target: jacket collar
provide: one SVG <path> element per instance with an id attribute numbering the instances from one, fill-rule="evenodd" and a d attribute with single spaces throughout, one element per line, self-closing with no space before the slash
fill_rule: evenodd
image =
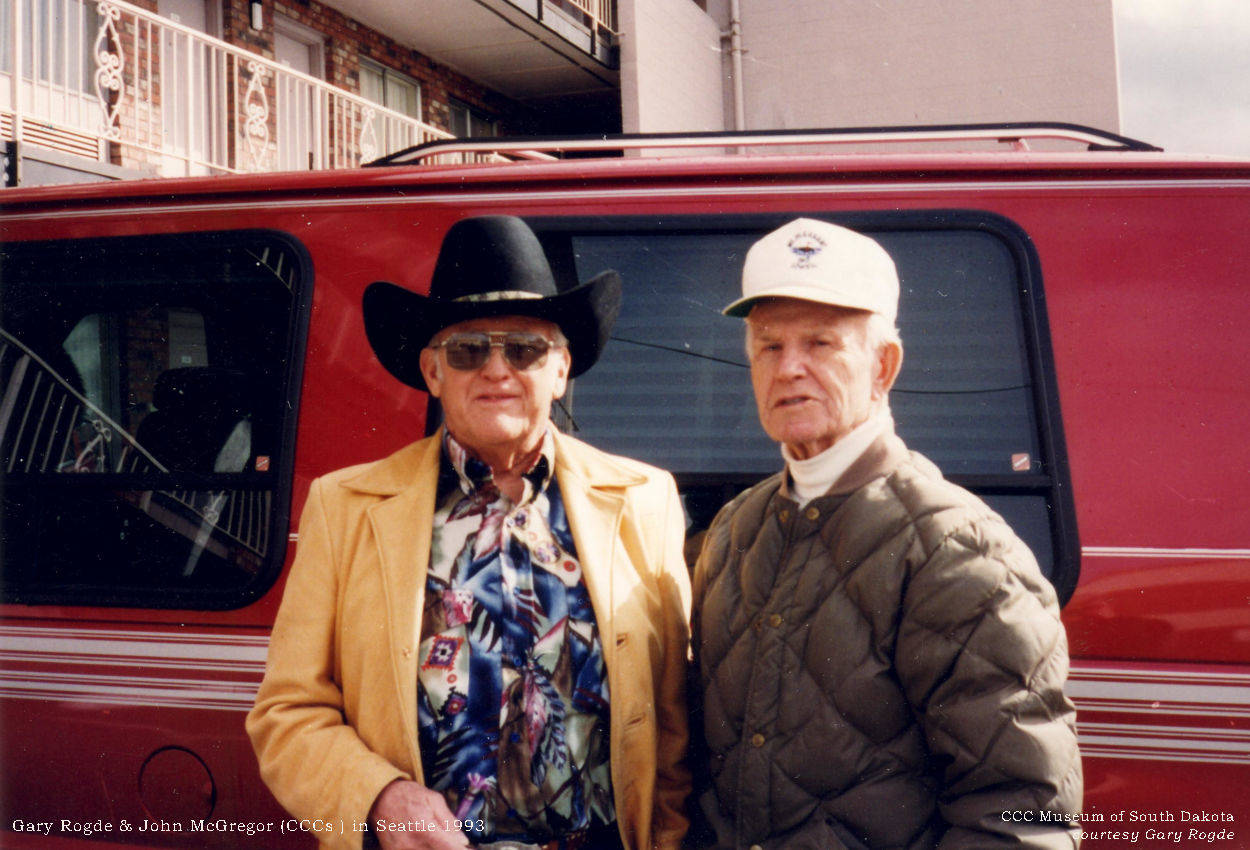
<path id="1" fill-rule="evenodd" d="M 343 486 L 358 492 L 386 497 L 398 495 L 418 484 L 418 478 L 432 466 L 436 475 L 442 429 L 437 434 L 408 445 L 384 459 L 365 465 L 356 474 L 342 481 Z"/>
<path id="2" fill-rule="evenodd" d="M 855 491 L 874 480 L 890 475 L 899 465 L 909 457 L 909 452 L 902 440 L 891 429 L 877 437 L 834 483 L 827 493 L 831 495 L 845 495 Z"/>
<path id="3" fill-rule="evenodd" d="M 821 498 L 848 495 L 876 479 L 890 475 L 899 465 L 911 456 L 905 444 L 891 429 L 879 435 L 857 459 L 842 473 Z M 783 472 L 781 494 L 793 500 L 793 486 L 788 472 Z"/>
<path id="4" fill-rule="evenodd" d="M 556 471 L 567 476 L 572 476 L 588 486 L 596 488 L 622 488 L 637 485 L 646 482 L 646 477 L 616 457 L 590 448 L 579 441 L 558 432 L 554 432 L 556 451 Z"/>

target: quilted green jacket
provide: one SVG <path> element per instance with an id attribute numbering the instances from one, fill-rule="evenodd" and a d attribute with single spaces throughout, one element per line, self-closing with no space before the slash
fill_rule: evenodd
<path id="1" fill-rule="evenodd" d="M 785 494 L 784 475 L 775 475 L 726 504 L 709 530 L 695 572 L 693 633 L 695 662 L 695 759 L 705 787 L 695 806 L 703 817 L 703 845 L 740 848 L 1026 847 L 1069 848 L 1078 844 L 1082 781 L 1073 705 L 1062 693 L 1068 669 L 1067 643 L 1053 589 L 1023 542 L 979 498 L 944 480 L 936 467 L 891 434 L 878 440 L 825 495 L 800 508 Z"/>

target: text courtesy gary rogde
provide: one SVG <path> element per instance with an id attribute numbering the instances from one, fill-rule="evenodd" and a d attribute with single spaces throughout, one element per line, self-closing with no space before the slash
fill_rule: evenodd
<path id="1" fill-rule="evenodd" d="M 1236 841 L 1237 834 L 1231 825 L 1236 823 L 1233 813 L 1218 811 L 1143 811 L 1128 809 L 1109 813 L 1094 811 L 1070 814 L 1047 811 L 1025 810 L 1003 811 L 1001 818 L 1006 823 L 1044 824 L 1065 823 L 1077 826 L 1081 831 L 1083 841 L 1101 841 L 1135 844 L 1142 842 L 1158 842 L 1179 844 L 1230 842 Z"/>
<path id="2" fill-rule="evenodd" d="M 249 836 L 271 834 L 315 833 L 382 832 L 429 832 L 484 828 L 480 821 L 465 820 L 388 822 L 379 820 L 372 823 L 331 819 L 288 819 L 277 821 L 233 821 L 219 819 L 193 819 L 188 821 L 142 820 L 134 822 L 124 819 L 116 822 L 97 819 L 88 821 L 65 819 L 43 821 L 15 819 L 8 824 L 10 831 L 50 836 L 55 834 L 85 838 L 109 834 L 142 833 L 230 833 Z"/>

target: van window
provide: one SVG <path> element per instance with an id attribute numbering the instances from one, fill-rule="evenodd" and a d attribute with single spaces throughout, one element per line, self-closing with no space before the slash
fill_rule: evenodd
<path id="1" fill-rule="evenodd" d="M 177 607 L 223 607 L 245 603 L 271 583 L 284 554 L 295 373 L 306 262 L 286 237 L 250 232 L 6 245 L 0 258 L 0 468 L 3 472 L 3 590 L 5 601 Z"/>
<path id="2" fill-rule="evenodd" d="M 1026 237 L 1007 221 L 976 213 L 824 215 L 875 237 L 897 262 L 902 288 L 899 323 L 905 354 L 902 372 L 890 399 L 899 432 L 910 447 L 928 456 L 951 479 L 978 493 L 1009 520 L 1054 579 L 1075 542 L 1064 466 L 1046 340 L 1028 332 L 1040 324 L 1040 284 Z M 695 532 L 706 526 L 726 499 L 783 466 L 780 452 L 760 428 L 749 380 L 742 320 L 722 316 L 720 310 L 739 295 L 742 261 L 753 240 L 798 215 L 749 219 L 629 220 L 614 231 L 610 224 L 533 221 L 553 255 L 571 265 L 581 281 L 608 267 L 621 273 L 624 283 L 623 311 L 598 366 L 576 380 L 565 402 L 579 435 L 607 450 L 642 459 L 675 472 Z"/>

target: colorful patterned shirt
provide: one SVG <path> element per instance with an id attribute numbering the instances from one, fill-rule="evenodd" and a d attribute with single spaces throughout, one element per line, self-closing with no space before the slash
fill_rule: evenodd
<path id="1" fill-rule="evenodd" d="M 546 434 L 538 461 L 524 477 L 524 494 L 516 505 L 496 488 L 488 467 L 446 435 L 434 523 L 419 654 L 418 725 L 426 785 L 444 793 L 452 810 L 474 842 L 510 839 L 540 844 L 574 830 L 615 821 L 608 761 L 609 695 L 602 644 L 554 472 L 554 440 Z"/>

